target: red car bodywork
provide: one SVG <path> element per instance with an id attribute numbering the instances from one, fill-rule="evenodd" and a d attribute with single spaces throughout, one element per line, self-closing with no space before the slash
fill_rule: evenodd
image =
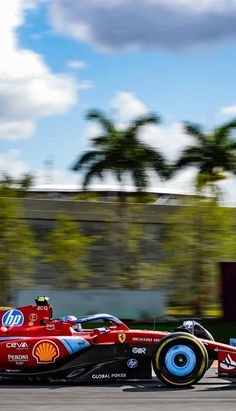
<path id="1" fill-rule="evenodd" d="M 17 374 L 28 375 L 38 370 L 43 373 L 44 369 L 50 371 L 60 363 L 60 370 L 65 368 L 64 362 L 69 361 L 81 353 L 94 347 L 106 350 L 110 347 L 117 347 L 114 355 L 117 364 L 120 355 L 124 360 L 127 350 L 127 359 L 134 360 L 133 365 L 142 357 L 147 364 L 146 349 L 150 359 L 158 342 L 169 333 L 162 331 L 136 330 L 130 329 L 121 321 L 110 315 L 110 327 L 87 329 L 75 327 L 78 322 L 74 320 L 52 319 L 52 305 L 46 305 L 26 306 L 0 312 L 0 376 Z M 219 372 L 230 373 L 236 372 L 236 347 L 209 340 L 201 339 L 208 352 L 210 359 L 219 359 Z M 119 378 L 135 376 L 135 370 L 129 369 L 130 373 L 124 372 L 109 373 L 109 377 Z M 146 377 L 151 375 L 151 360 Z M 93 373 L 91 378 L 96 379 L 95 375 L 108 375 L 104 373 L 97 374 Z M 124 361 L 121 366 L 116 369 L 123 371 L 124 367 Z M 75 365 L 69 369 L 75 369 Z"/>

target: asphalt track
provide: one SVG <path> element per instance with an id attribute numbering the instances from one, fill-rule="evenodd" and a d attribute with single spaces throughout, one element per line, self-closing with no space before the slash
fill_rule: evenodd
<path id="1" fill-rule="evenodd" d="M 216 377 L 216 369 L 213 368 L 207 372 L 204 378 L 194 387 L 187 389 L 173 389 L 165 387 L 157 381 L 124 383 L 83 385 L 63 385 L 55 384 L 51 385 L 33 384 L 18 384 L 0 383 L 0 411 L 70 411 L 74 410 L 91 411 L 145 411 L 149 410 L 178 411 L 220 411 L 235 410 L 236 406 L 236 380 L 233 382 Z"/>

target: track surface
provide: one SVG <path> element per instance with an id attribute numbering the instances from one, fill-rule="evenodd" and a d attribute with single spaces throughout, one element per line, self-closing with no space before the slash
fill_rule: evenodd
<path id="1" fill-rule="evenodd" d="M 204 378 L 195 387 L 187 389 L 172 389 L 162 386 L 158 381 L 126 383 L 122 384 L 118 383 L 113 384 L 73 385 L 39 385 L 1 383 L 0 388 L 0 411 L 70 411 L 74 410 L 93 411 L 144 411 L 148 410 L 169 411 L 220 411 L 235 410 L 236 402 L 236 379 L 233 383 L 229 381 L 217 378 L 216 373 L 216 369 L 213 368 L 207 372 Z"/>

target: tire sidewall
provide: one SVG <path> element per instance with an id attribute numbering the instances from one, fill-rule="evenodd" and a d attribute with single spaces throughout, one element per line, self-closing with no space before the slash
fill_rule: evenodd
<path id="1" fill-rule="evenodd" d="M 168 385 L 178 387 L 186 387 L 190 386 L 194 384 L 202 378 L 204 374 L 208 367 L 208 354 L 206 349 L 202 342 L 191 334 L 181 332 L 168 335 L 161 340 L 157 346 L 153 356 L 153 365 L 154 371 L 159 379 Z M 167 367 L 165 361 L 167 354 L 174 346 L 181 345 L 185 347 L 189 347 L 194 353 L 196 357 L 196 364 L 193 369 L 189 374 L 182 376 L 176 375 L 170 372 Z"/>

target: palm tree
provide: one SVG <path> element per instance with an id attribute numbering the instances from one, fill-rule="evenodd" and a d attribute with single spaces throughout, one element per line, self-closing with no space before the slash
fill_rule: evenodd
<path id="1" fill-rule="evenodd" d="M 148 115 L 138 118 L 123 130 L 117 128 L 113 122 L 99 111 L 93 110 L 88 113 L 87 118 L 99 122 L 103 131 L 101 135 L 92 139 L 92 149 L 81 155 L 72 167 L 73 171 L 85 171 L 83 183 L 83 187 L 86 188 L 93 177 L 103 178 L 105 172 L 112 172 L 121 185 L 128 173 L 130 175 L 136 187 L 139 192 L 143 191 L 147 186 L 148 182 L 148 171 L 153 170 L 162 178 L 168 177 L 167 167 L 163 156 L 157 151 L 143 142 L 138 137 L 138 133 L 141 127 L 148 124 L 154 124 L 159 122 L 159 117 L 155 115 Z"/>
<path id="2" fill-rule="evenodd" d="M 198 168 L 198 172 L 196 182 L 197 189 L 200 190 L 209 185 L 213 187 L 217 181 L 226 178 L 226 172 L 236 174 L 236 140 L 233 139 L 231 135 L 232 129 L 236 128 L 236 119 L 235 119 L 216 128 L 210 133 L 203 132 L 202 128 L 198 125 L 190 123 L 185 123 L 185 131 L 195 139 L 196 143 L 185 148 L 174 167 L 174 171 L 178 171 L 188 166 L 195 166 Z"/>

